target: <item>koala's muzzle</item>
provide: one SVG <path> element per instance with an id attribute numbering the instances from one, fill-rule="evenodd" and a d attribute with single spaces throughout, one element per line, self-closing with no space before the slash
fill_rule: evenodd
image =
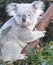
<path id="1" fill-rule="evenodd" d="M 26 15 L 22 15 L 22 21 L 25 22 L 26 20 Z"/>

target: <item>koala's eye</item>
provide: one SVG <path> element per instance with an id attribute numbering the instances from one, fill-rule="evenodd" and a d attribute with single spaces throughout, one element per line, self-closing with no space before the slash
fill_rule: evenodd
<path id="1" fill-rule="evenodd" d="M 21 17 L 21 15 L 16 15 L 19 17 Z"/>
<path id="2" fill-rule="evenodd" d="M 27 15 L 30 16 L 30 14 Z"/>
<path id="3" fill-rule="evenodd" d="M 18 16 L 21 17 L 21 15 Z"/>

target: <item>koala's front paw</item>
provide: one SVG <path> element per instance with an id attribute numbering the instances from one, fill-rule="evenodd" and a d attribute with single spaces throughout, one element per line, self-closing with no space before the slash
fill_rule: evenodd
<path id="1" fill-rule="evenodd" d="M 39 31 L 37 30 L 33 32 L 35 39 L 36 40 L 40 38 L 45 36 L 45 32 L 47 31 Z"/>
<path id="2" fill-rule="evenodd" d="M 45 31 L 39 31 L 42 32 L 45 34 L 47 32 Z"/>
<path id="3" fill-rule="evenodd" d="M 44 32 L 40 32 L 39 36 L 42 37 L 46 36 L 45 35 L 45 33 Z"/>
<path id="4" fill-rule="evenodd" d="M 40 37 L 44 37 L 46 32 L 47 31 L 38 31 L 39 34 L 37 35 Z"/>

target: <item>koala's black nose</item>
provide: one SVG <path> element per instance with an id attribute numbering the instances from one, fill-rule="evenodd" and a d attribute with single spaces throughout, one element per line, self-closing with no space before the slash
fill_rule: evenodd
<path id="1" fill-rule="evenodd" d="M 25 22 L 26 20 L 26 15 L 22 15 L 22 21 Z"/>

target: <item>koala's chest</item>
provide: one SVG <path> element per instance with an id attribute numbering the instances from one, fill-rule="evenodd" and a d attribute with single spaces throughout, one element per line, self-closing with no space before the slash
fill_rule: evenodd
<path id="1" fill-rule="evenodd" d="M 24 42 L 28 42 L 32 37 L 31 32 L 28 30 L 24 28 L 23 29 L 21 28 L 17 28 L 14 34 L 15 34 L 16 38 Z"/>
<path id="2" fill-rule="evenodd" d="M 34 34 L 29 30 L 25 28 L 21 28 L 18 26 L 14 28 L 13 27 L 12 32 L 14 34 L 12 34 L 15 39 L 18 39 L 23 42 L 26 43 L 33 41 L 34 41 L 35 37 L 34 39 Z"/>

